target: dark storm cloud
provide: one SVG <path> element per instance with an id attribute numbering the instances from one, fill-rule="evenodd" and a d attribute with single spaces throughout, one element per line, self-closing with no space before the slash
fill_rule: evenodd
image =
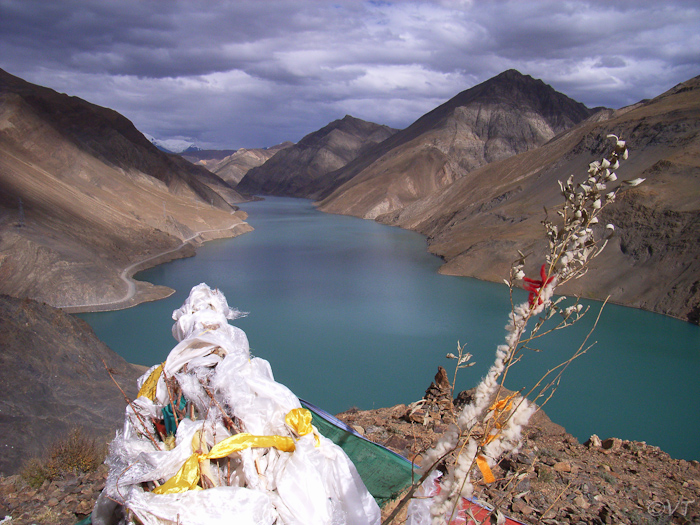
<path id="1" fill-rule="evenodd" d="M 258 147 L 293 140 L 347 114 L 401 128 L 454 95 L 511 67 L 540 79 L 589 106 L 619 107 L 656 95 L 700 73 L 700 9 L 693 2 L 469 1 L 379 2 L 215 1 L 65 0 L 0 0 L 0 67 L 23 78 L 119 110 L 144 131 L 160 138 L 186 138 L 210 147 Z"/>

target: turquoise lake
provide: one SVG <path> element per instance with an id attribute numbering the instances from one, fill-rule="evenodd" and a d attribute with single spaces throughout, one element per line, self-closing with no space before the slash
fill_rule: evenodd
<path id="1" fill-rule="evenodd" d="M 455 363 L 444 356 L 456 350 L 457 342 L 466 343 L 476 365 L 458 373 L 457 391 L 474 387 L 491 364 L 496 346 L 503 341 L 510 305 L 507 286 L 473 279 L 438 275 L 441 260 L 427 253 L 424 236 L 356 218 L 322 214 L 308 200 L 277 198 L 242 205 L 255 231 L 233 239 L 210 242 L 199 248 L 196 257 L 174 261 L 140 273 L 136 278 L 178 290 L 171 298 L 116 312 L 82 314 L 103 341 L 130 362 L 147 365 L 163 361 L 176 342 L 171 336 L 172 312 L 181 305 L 194 285 L 204 282 L 223 291 L 230 305 L 250 313 L 247 317 L 232 322 L 247 333 L 253 353 L 270 361 L 276 380 L 288 386 L 297 395 L 335 414 L 353 406 L 366 410 L 419 400 L 441 364 L 452 378 Z M 558 391 L 545 407 L 546 414 L 583 442 L 592 434 L 648 442 L 679 458 L 700 460 L 700 326 L 630 308 L 608 305 L 590 341 L 597 344 L 567 368 Z M 527 352 L 522 361 L 512 368 L 505 386 L 515 390 L 532 385 L 548 369 L 566 359 L 579 347 L 592 325 L 601 303 L 583 302 L 592 308 L 580 324 L 540 339 L 539 352 Z M 525 300 L 526 294 L 518 290 L 517 301 Z"/>

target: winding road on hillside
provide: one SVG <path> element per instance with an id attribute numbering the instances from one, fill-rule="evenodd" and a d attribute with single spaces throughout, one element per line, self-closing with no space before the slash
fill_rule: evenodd
<path id="1" fill-rule="evenodd" d="M 182 241 L 180 245 L 174 248 L 156 254 L 131 264 L 123 269 L 120 273 L 120 278 L 127 284 L 127 291 L 123 298 L 110 301 L 77 305 L 71 305 L 57 306 L 58 308 L 85 311 L 102 311 L 103 307 L 113 307 L 109 309 L 117 309 L 121 305 L 127 308 L 129 302 L 133 299 L 136 294 L 136 282 L 132 277 L 133 273 L 136 268 L 149 262 L 180 250 L 193 240 L 203 234 L 213 232 L 227 231 L 233 229 L 243 223 L 238 222 L 227 228 L 222 228 L 202 230 L 196 232 Z"/>

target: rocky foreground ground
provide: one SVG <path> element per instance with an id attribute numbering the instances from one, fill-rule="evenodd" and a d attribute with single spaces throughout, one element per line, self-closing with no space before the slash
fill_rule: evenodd
<path id="1" fill-rule="evenodd" d="M 700 523 L 700 462 L 674 459 L 658 448 L 642 442 L 624 441 L 614 438 L 600 440 L 595 437 L 585 444 L 581 444 L 562 427 L 551 422 L 543 412 L 538 412 L 529 426 L 520 452 L 514 456 L 505 458 L 493 471 L 497 481 L 491 485 L 479 487 L 477 497 L 491 504 L 495 504 L 507 515 L 528 524 L 628 524 L 635 525 Z M 406 416 L 408 406 L 400 405 L 390 408 L 367 411 L 351 410 L 339 415 L 341 419 L 350 424 L 371 440 L 383 444 L 407 457 L 412 458 L 434 442 L 448 428 L 444 422 L 408 422 Z M 511 474 L 525 472 L 526 476 L 514 489 L 506 486 Z"/>
<path id="2" fill-rule="evenodd" d="M 700 462 L 672 458 L 658 448 L 645 443 L 608 438 L 601 440 L 594 436 L 583 445 L 540 411 L 533 418 L 526 431 L 523 445 L 518 453 L 502 460 L 494 470 L 496 483 L 478 488 L 478 497 L 498 507 L 507 515 L 528 524 L 629 524 L 636 525 L 700 523 Z M 38 489 L 29 488 L 19 476 L 0 477 L 0 520 L 6 515 L 6 525 L 45 524 L 74 524 L 87 517 L 105 482 L 107 468 L 103 465 L 94 473 L 70 475 L 62 479 L 47 481 Z M 433 403 L 433 410 L 403 405 L 366 411 L 351 409 L 338 416 L 368 438 L 418 462 L 422 451 L 433 444 L 447 428 L 452 406 L 437 411 Z M 470 392 L 463 392 L 455 401 L 456 409 L 470 398 Z M 515 472 L 525 474 L 516 486 L 507 483 Z M 425 395 L 428 400 L 436 391 L 434 383 Z M 396 523 L 403 523 L 404 512 Z"/>

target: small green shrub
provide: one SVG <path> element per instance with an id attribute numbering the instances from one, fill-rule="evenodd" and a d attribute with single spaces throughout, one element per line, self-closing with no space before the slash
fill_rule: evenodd
<path id="1" fill-rule="evenodd" d="M 604 471 L 599 473 L 599 476 L 605 481 L 610 484 L 614 484 L 616 481 L 615 477 L 611 474 L 606 471 Z"/>
<path id="2" fill-rule="evenodd" d="M 33 488 L 39 488 L 47 478 L 47 473 L 43 461 L 36 457 L 32 457 L 23 464 L 20 472 L 20 476 L 27 484 Z"/>
<path id="3" fill-rule="evenodd" d="M 80 428 L 76 427 L 72 429 L 65 435 L 57 440 L 50 446 L 44 459 L 31 458 L 23 465 L 20 474 L 27 484 L 35 488 L 40 486 L 44 481 L 60 478 L 70 473 L 81 473 L 94 471 L 104 460 L 106 453 L 106 446 L 97 442 L 94 438 L 90 437 Z"/>
<path id="4" fill-rule="evenodd" d="M 552 483 L 554 480 L 554 474 L 551 469 L 545 468 L 540 468 L 537 474 L 538 480 L 543 483 Z"/>

